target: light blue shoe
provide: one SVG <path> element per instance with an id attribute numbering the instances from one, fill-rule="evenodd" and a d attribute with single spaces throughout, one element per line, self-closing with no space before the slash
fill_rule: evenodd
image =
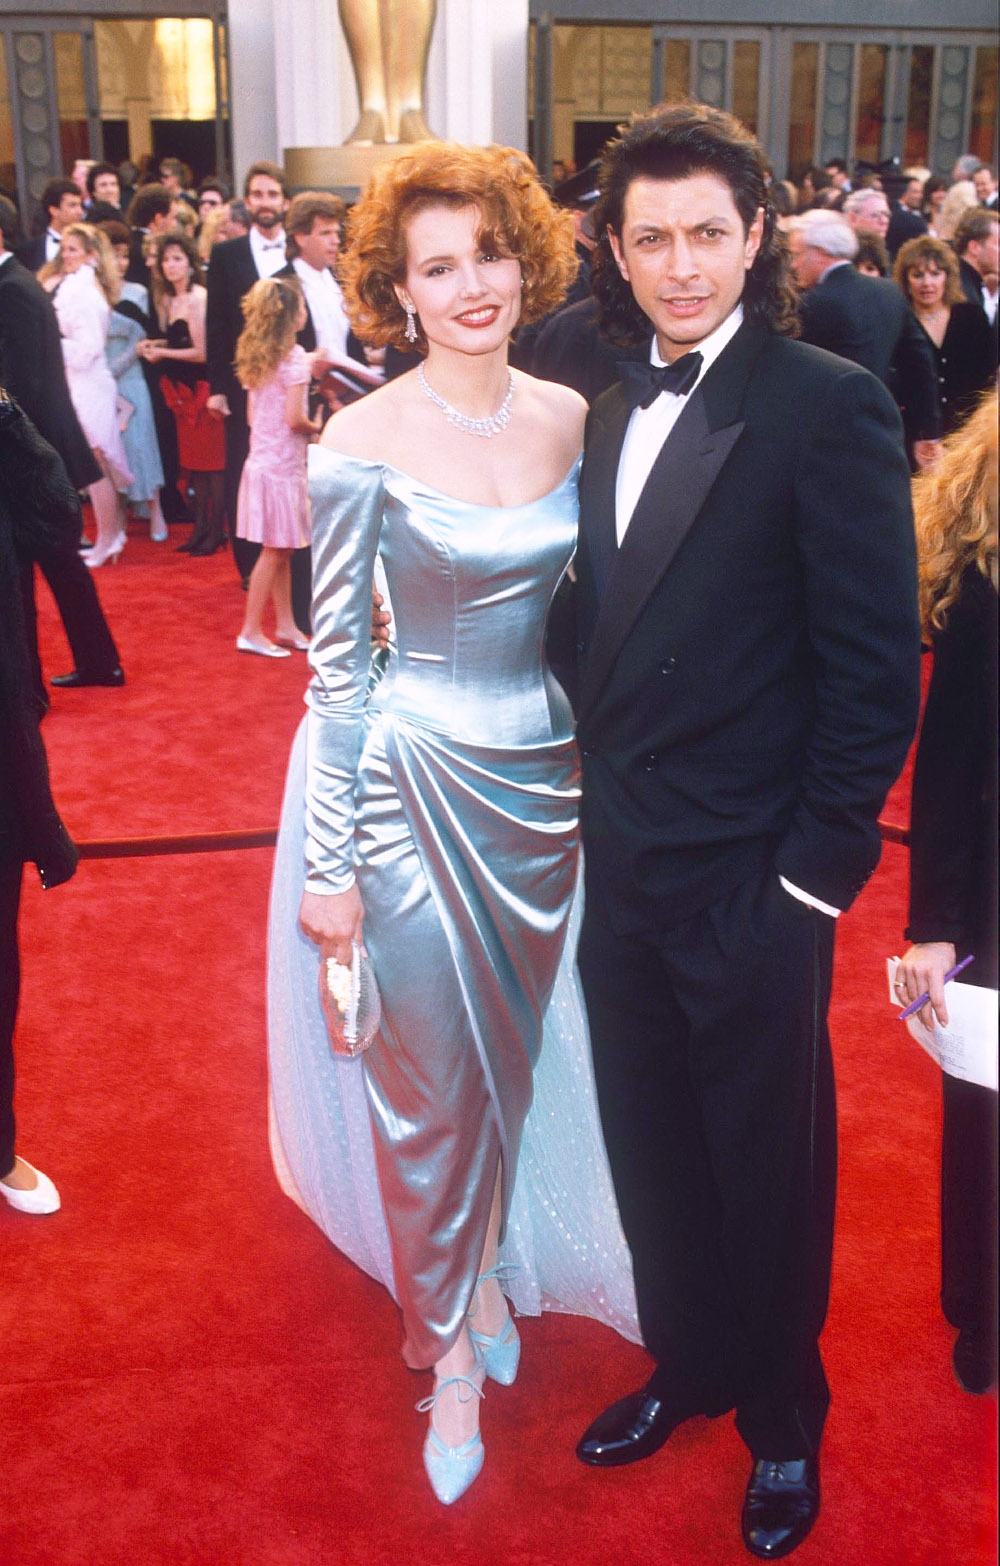
<path id="1" fill-rule="evenodd" d="M 515 1264 L 501 1263 L 478 1277 L 473 1307 L 469 1314 L 470 1319 L 469 1332 L 478 1361 L 484 1368 L 487 1375 L 501 1385 L 510 1386 L 515 1381 L 519 1365 L 520 1351 L 520 1338 L 509 1312 L 498 1333 L 490 1335 L 476 1331 L 470 1323 L 478 1308 L 478 1287 L 486 1280 L 496 1278 L 501 1287 L 511 1279 L 518 1269 Z"/>
<path id="2" fill-rule="evenodd" d="M 482 1399 L 485 1395 L 473 1379 L 463 1376 L 453 1376 L 440 1382 L 431 1396 L 416 1403 L 417 1412 L 430 1413 L 431 1421 L 423 1450 L 423 1459 L 426 1473 L 437 1498 L 443 1505 L 452 1505 L 470 1487 L 481 1471 L 484 1460 L 484 1449 L 480 1431 L 458 1447 L 448 1447 L 433 1428 L 433 1409 L 442 1392 L 453 1383 L 458 1387 L 457 1395 L 460 1402 L 468 1402 L 473 1394 Z M 463 1385 L 471 1389 L 464 1398 L 461 1389 Z"/>

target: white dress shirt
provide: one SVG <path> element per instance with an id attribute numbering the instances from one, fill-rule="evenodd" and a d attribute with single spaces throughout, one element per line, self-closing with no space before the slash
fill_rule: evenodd
<path id="1" fill-rule="evenodd" d="M 286 266 L 287 262 L 285 234 L 283 228 L 274 231 L 270 238 L 266 238 L 255 225 L 250 228 L 249 236 L 252 255 L 259 278 L 271 277 Z"/>
<path id="2" fill-rule="evenodd" d="M 47 228 L 45 236 L 45 258 L 47 263 L 53 260 L 58 256 L 61 246 L 61 234 L 51 228 Z"/>
<path id="3" fill-rule="evenodd" d="M 315 332 L 317 346 L 329 350 L 331 354 L 341 358 L 347 357 L 348 323 L 341 290 L 329 268 L 315 269 L 300 256 L 296 256 L 292 265 L 301 282 Z"/>
<path id="4" fill-rule="evenodd" d="M 698 378 L 688 393 L 682 395 L 663 390 L 648 408 L 636 408 L 632 412 L 623 443 L 618 469 L 616 489 L 616 534 L 620 546 L 653 466 L 664 443 L 673 429 L 689 396 L 735 335 L 743 321 L 743 309 L 739 304 L 726 320 L 697 347 L 704 358 Z M 779 875 L 782 886 L 794 898 L 834 918 L 838 917 L 840 910 L 819 900 Z M 654 336 L 650 352 L 651 362 L 658 367 L 664 364 Z"/>
<path id="5" fill-rule="evenodd" d="M 634 408 L 626 431 L 618 468 L 616 491 L 616 533 L 620 545 L 656 458 L 682 412 L 690 392 L 682 395 L 663 390 L 648 408 Z M 738 306 L 702 343 L 692 346 L 702 353 L 703 361 L 694 389 L 734 336 L 743 320 L 743 306 Z M 665 365 L 653 336 L 650 353 L 651 364 L 659 367 Z"/>

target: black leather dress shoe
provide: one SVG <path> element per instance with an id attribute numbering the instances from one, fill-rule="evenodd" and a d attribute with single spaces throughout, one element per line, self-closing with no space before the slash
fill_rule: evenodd
<path id="1" fill-rule="evenodd" d="M 590 1465 L 606 1467 L 626 1465 L 652 1455 L 660 1448 L 683 1420 L 647 1391 L 643 1389 L 610 1406 L 589 1426 L 577 1446 L 576 1453 L 581 1461 Z"/>
<path id="2" fill-rule="evenodd" d="M 956 1377 L 963 1390 L 974 1395 L 981 1395 L 989 1392 L 997 1380 L 997 1349 L 995 1340 L 992 1335 L 980 1334 L 968 1329 L 961 1329 L 953 1347 L 952 1360 Z"/>
<path id="3" fill-rule="evenodd" d="M 90 675 L 74 670 L 67 674 L 51 677 L 49 683 L 52 687 L 69 689 L 93 686 L 120 687 L 125 684 L 125 674 L 119 665 L 104 675 Z"/>
<path id="4" fill-rule="evenodd" d="M 820 1509 L 819 1461 L 814 1457 L 782 1462 L 761 1459 L 755 1461 L 747 1488 L 742 1515 L 742 1536 L 747 1549 L 757 1557 L 772 1560 L 788 1555 L 803 1541 L 812 1528 Z"/>

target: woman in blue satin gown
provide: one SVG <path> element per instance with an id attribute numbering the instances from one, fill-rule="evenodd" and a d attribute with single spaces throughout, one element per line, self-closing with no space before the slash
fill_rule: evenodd
<path id="1" fill-rule="evenodd" d="M 485 1377 L 510 1384 L 520 1348 L 501 1287 L 500 1232 L 549 1222 L 570 1262 L 565 1291 L 539 1265 L 536 1286 L 544 1304 L 588 1310 L 580 1293 L 601 1297 L 594 1311 L 634 1336 L 628 1269 L 596 1127 L 581 1009 L 565 976 L 564 948 L 577 879 L 578 770 L 569 704 L 544 663 L 546 611 L 575 550 L 577 474 L 586 404 L 572 391 L 508 369 L 509 335 L 556 304 L 574 270 L 571 223 L 552 207 L 526 157 L 507 148 L 469 149 L 434 142 L 384 166 L 351 216 L 343 284 L 355 328 L 367 342 L 418 346 L 421 366 L 334 416 L 310 459 L 314 571 L 314 633 L 303 752 L 293 758 L 275 880 L 270 999 L 274 1151 L 285 1184 L 324 1225 L 322 1128 L 310 1143 L 302 1118 L 324 1121 L 328 1086 L 317 1076 L 308 1109 L 303 1048 L 285 1008 L 302 955 L 273 933 L 288 926 L 288 864 L 305 855 L 300 927 L 320 951 L 348 964 L 352 941 L 364 942 L 382 991 L 383 1025 L 360 1068 L 394 1290 L 403 1314 L 405 1362 L 436 1374 L 423 1461 L 436 1495 L 449 1504 L 471 1484 L 484 1461 L 478 1414 Z M 514 1197 L 522 1148 L 544 1028 L 563 1033 L 563 1079 L 551 1096 L 552 1122 L 566 1109 L 573 1193 L 565 1168 L 547 1184 L 546 1149 L 533 1156 L 532 1196 Z M 385 677 L 369 692 L 371 588 L 378 555 L 391 597 L 396 643 Z M 366 1151 L 353 1158 L 347 1132 L 328 1141 L 363 1188 Z M 379 1229 L 370 1191 L 360 1190 L 356 1231 Z M 304 833 L 291 819 L 305 794 Z"/>

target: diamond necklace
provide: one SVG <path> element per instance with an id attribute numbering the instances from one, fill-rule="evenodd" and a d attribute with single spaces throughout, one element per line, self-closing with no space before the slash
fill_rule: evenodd
<path id="1" fill-rule="evenodd" d="M 429 399 L 445 413 L 449 422 L 464 433 L 489 439 L 507 429 L 511 418 L 511 406 L 514 389 L 514 378 L 510 371 L 506 394 L 496 411 L 488 418 L 473 418 L 460 412 L 441 397 L 428 383 L 422 362 L 416 371 L 420 386 Z"/>

